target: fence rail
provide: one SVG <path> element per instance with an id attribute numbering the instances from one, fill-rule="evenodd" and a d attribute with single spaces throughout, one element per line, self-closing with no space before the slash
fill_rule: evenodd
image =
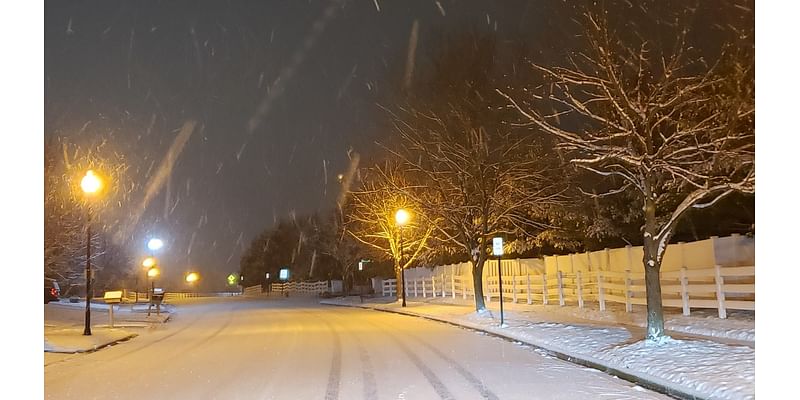
<path id="1" fill-rule="evenodd" d="M 605 310 L 608 303 L 624 304 L 627 312 L 631 312 L 634 305 L 646 305 L 646 290 L 644 273 L 634 273 L 630 271 L 577 271 L 573 273 L 558 271 L 554 274 L 534 273 L 503 275 L 503 290 L 500 294 L 498 276 L 489 271 L 483 279 L 483 293 L 487 302 L 499 301 L 500 297 L 512 303 L 575 305 L 583 309 L 587 302 L 597 302 L 601 310 Z M 682 308 L 683 314 L 689 316 L 692 309 L 717 309 L 720 318 L 727 318 L 727 310 L 755 310 L 755 266 L 716 267 L 690 270 L 685 267 L 675 271 L 661 273 L 662 302 L 664 306 Z M 472 274 L 458 275 L 455 268 L 445 268 L 437 274 L 433 269 L 426 277 L 419 268 L 405 282 L 406 297 L 419 297 L 424 298 L 449 297 L 474 298 Z M 382 296 L 394 296 L 396 292 L 396 279 L 383 280 Z"/>
<path id="2" fill-rule="evenodd" d="M 309 294 L 318 295 L 329 290 L 328 284 L 326 281 L 308 282 L 293 282 L 277 283 L 271 283 L 271 292 L 280 292 L 284 293 L 286 292 L 300 294 Z"/>
<path id="3" fill-rule="evenodd" d="M 165 292 L 164 301 L 168 301 L 172 300 L 190 298 L 222 297 L 229 297 L 242 295 L 238 292 Z M 149 301 L 149 292 L 141 292 L 129 291 L 125 290 L 125 298 L 129 301 L 133 302 L 137 300 L 142 301 Z"/>

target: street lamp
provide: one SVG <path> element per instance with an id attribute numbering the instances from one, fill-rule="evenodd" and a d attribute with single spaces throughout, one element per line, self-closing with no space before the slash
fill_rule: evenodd
<path id="1" fill-rule="evenodd" d="M 190 272 L 190 273 L 186 275 L 185 280 L 187 283 L 191 284 L 197 282 L 199 279 L 199 275 L 195 272 Z"/>
<path id="2" fill-rule="evenodd" d="M 163 241 L 157 238 L 153 238 L 148 241 L 147 246 L 151 251 L 155 251 L 158 250 L 163 247 Z"/>
<path id="3" fill-rule="evenodd" d="M 395 214 L 395 220 L 397 224 L 398 228 L 399 238 L 399 256 L 400 278 L 400 288 L 402 299 L 402 307 L 406 307 L 406 299 L 404 287 L 404 277 L 405 271 L 403 267 L 403 243 L 402 230 L 403 226 L 407 224 L 411 217 L 409 212 L 401 208 Z"/>
<path id="4" fill-rule="evenodd" d="M 91 265 L 90 261 L 91 255 L 91 205 L 87 203 L 87 240 L 86 277 L 86 302 L 84 335 L 91 335 L 91 319 L 90 304 L 92 295 L 91 292 L 91 285 L 92 281 L 91 274 Z M 88 170 L 82 179 L 80 185 L 82 190 L 88 199 L 92 197 L 99 192 L 103 185 L 101 179 L 92 170 Z"/>
<path id="5" fill-rule="evenodd" d="M 157 238 L 151 238 L 147 243 L 147 247 L 150 251 L 151 258 L 154 257 L 156 251 L 162 248 L 164 243 L 161 239 Z M 140 275 L 136 274 L 136 304 L 139 300 L 138 296 L 139 294 L 138 289 L 139 291 L 138 283 L 139 285 L 139 276 Z M 149 268 L 156 264 L 154 264 L 144 267 Z"/>
<path id="6" fill-rule="evenodd" d="M 194 287 L 196 282 L 198 282 L 200 278 L 200 275 L 196 272 L 191 272 L 186 275 L 185 280 L 189 285 Z"/>

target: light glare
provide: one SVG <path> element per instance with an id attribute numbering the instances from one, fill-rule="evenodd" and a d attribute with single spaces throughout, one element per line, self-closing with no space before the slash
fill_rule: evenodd
<path id="1" fill-rule="evenodd" d="M 80 185 L 85 194 L 93 194 L 99 191 L 102 186 L 102 182 L 99 178 L 92 170 L 88 170 L 85 175 L 82 179 Z"/>
<path id="2" fill-rule="evenodd" d="M 395 217 L 396 221 L 398 225 L 402 226 L 406 224 L 410 219 L 410 213 L 404 209 L 400 209 L 396 212 Z"/>
<path id="3" fill-rule="evenodd" d="M 157 238 L 153 238 L 148 241 L 147 246 L 150 250 L 154 251 L 159 249 L 163 247 L 163 241 Z"/>

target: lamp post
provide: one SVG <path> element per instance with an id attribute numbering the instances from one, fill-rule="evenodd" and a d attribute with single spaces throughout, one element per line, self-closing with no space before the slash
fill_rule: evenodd
<path id="1" fill-rule="evenodd" d="M 150 296 L 152 296 L 153 291 L 154 287 L 154 279 L 161 272 L 157 268 L 157 262 L 156 258 L 151 256 L 144 259 L 142 265 L 146 270 L 146 274 L 148 278 L 152 281 Z"/>
<path id="2" fill-rule="evenodd" d="M 91 268 L 91 208 L 87 201 L 87 224 L 86 228 L 87 234 L 87 240 L 86 277 L 86 296 L 85 325 L 83 335 L 91 335 L 91 317 L 90 304 L 92 296 L 91 283 L 92 285 Z M 80 185 L 82 190 L 88 199 L 97 193 L 102 187 L 102 181 L 92 170 L 88 170 L 82 179 Z"/>
<path id="3" fill-rule="evenodd" d="M 398 262 L 400 270 L 400 288 L 402 299 L 402 307 L 406 307 L 406 299 L 404 287 L 404 276 L 405 274 L 403 264 L 403 243 L 402 230 L 403 226 L 407 224 L 410 219 L 410 213 L 404 209 L 400 208 L 395 214 L 395 220 L 398 226 L 399 258 Z"/>
<path id="4" fill-rule="evenodd" d="M 158 266 L 157 265 L 153 265 L 153 266 L 149 268 L 147 274 L 149 279 L 150 277 L 151 281 L 151 297 L 153 296 L 154 292 L 154 284 L 155 278 L 157 278 L 160 274 L 160 270 Z M 148 258 L 148 260 L 152 259 L 153 258 Z"/>
<path id="5" fill-rule="evenodd" d="M 503 241 L 502 237 L 493 237 L 493 255 L 497 256 L 498 268 L 498 272 L 499 290 L 500 294 L 499 298 L 500 306 L 500 327 L 503 327 L 504 323 L 503 300 L 503 290 L 502 269 L 501 260 L 504 253 L 503 248 Z"/>
<path id="6" fill-rule="evenodd" d="M 163 241 L 158 238 L 152 238 L 148 240 L 146 247 L 150 250 L 150 258 L 154 258 L 156 251 L 163 247 Z M 137 276 L 137 294 L 136 301 L 138 304 L 138 273 Z M 151 267 L 155 264 L 148 266 L 144 266 L 149 269 Z M 145 274 L 148 272 L 145 270 Z"/>

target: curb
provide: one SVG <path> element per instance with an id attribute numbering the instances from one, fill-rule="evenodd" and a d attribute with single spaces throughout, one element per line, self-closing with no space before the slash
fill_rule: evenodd
<path id="1" fill-rule="evenodd" d="M 103 344 L 98 345 L 92 348 L 86 349 L 75 349 L 72 351 L 49 351 L 45 350 L 45 353 L 64 354 L 89 353 L 91 353 L 116 344 L 127 341 L 139 335 L 135 333 L 131 334 L 126 336 Z"/>
<path id="2" fill-rule="evenodd" d="M 480 332 L 499 338 L 521 344 L 541 350 L 561 360 L 585 367 L 591 368 L 633 383 L 645 388 L 682 400 L 707 400 L 699 394 L 674 388 L 664 383 L 656 382 L 656 380 L 633 373 L 629 373 L 598 361 L 572 355 L 537 344 L 531 343 L 523 339 L 501 333 L 490 331 L 484 328 L 447 320 L 432 316 L 411 312 L 378 308 L 373 306 L 357 304 L 340 304 L 323 301 L 319 304 L 346 307 L 368 309 L 376 311 L 416 317 L 447 324 L 462 328 Z"/>

